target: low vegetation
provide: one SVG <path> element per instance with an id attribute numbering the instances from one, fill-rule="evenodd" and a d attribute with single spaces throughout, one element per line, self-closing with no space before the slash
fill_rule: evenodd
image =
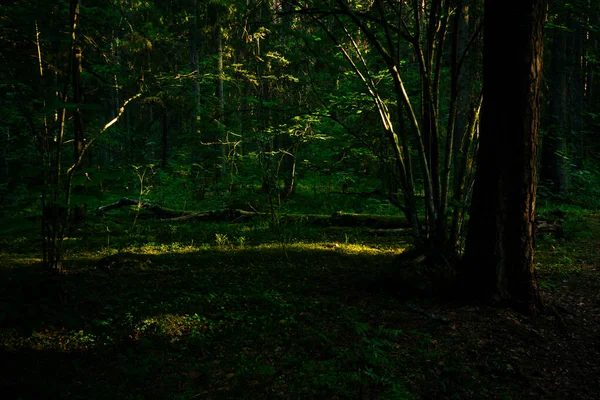
<path id="1" fill-rule="evenodd" d="M 90 218 L 66 239 L 67 261 L 60 291 L 36 273 L 40 263 L 35 220 L 3 235 L 0 345 L 3 392 L 11 398 L 73 398 L 256 399 L 260 398 L 369 399 L 455 398 L 596 398 L 599 370 L 595 338 L 600 330 L 600 310 L 597 239 L 600 235 L 600 215 L 575 207 L 565 209 L 565 231 L 563 239 L 544 234 L 538 239 L 538 274 L 547 310 L 537 317 L 527 317 L 507 309 L 462 303 L 416 289 L 414 276 L 427 281 L 427 271 L 408 272 L 400 257 L 411 245 L 408 236 L 371 235 L 367 227 L 316 226 L 300 218 L 283 223 L 278 232 L 267 217 L 244 223 L 167 223 L 150 219 L 138 219 L 135 206 Z"/>

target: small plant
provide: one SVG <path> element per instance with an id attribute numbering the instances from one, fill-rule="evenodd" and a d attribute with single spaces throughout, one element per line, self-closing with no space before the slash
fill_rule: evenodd
<path id="1" fill-rule="evenodd" d="M 139 214 L 143 205 L 142 201 L 144 196 L 148 195 L 152 188 L 152 185 L 147 183 L 148 179 L 147 174 L 149 170 L 152 178 L 156 173 L 153 168 L 154 168 L 154 164 L 150 164 L 145 166 L 138 166 L 132 165 L 140 186 L 138 200 L 138 204 L 136 208 L 136 214 L 132 225 L 132 229 L 135 227 Z"/>
<path id="2" fill-rule="evenodd" d="M 224 246 L 228 244 L 229 244 L 229 239 L 227 235 L 228 234 L 221 234 L 217 233 L 216 235 L 215 233 L 215 241 L 217 246 Z"/>
<path id="3" fill-rule="evenodd" d="M 247 240 L 245 236 L 240 236 L 236 238 L 236 243 L 240 248 L 244 248 L 246 241 Z"/>
<path id="4" fill-rule="evenodd" d="M 351 236 L 347 234 L 349 233 L 344 233 L 344 244 L 348 245 L 349 243 L 350 245 Z"/>

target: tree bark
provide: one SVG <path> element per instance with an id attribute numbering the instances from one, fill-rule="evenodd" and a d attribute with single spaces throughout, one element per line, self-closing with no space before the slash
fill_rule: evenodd
<path id="1" fill-rule="evenodd" d="M 463 265 L 468 293 L 476 297 L 506 301 L 514 307 L 534 313 L 540 303 L 533 261 L 533 233 L 534 229 L 541 72 L 543 51 L 543 28 L 546 12 L 546 0 L 487 0 L 485 4 L 484 71 L 484 100 L 478 165 L 471 209 L 465 256 Z M 506 21 L 514 21 L 509 28 Z"/>

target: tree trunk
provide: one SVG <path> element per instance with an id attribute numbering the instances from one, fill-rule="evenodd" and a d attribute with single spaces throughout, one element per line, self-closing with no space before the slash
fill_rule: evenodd
<path id="1" fill-rule="evenodd" d="M 188 27 L 189 31 L 188 39 L 190 67 L 194 81 L 192 87 L 192 94 L 193 104 L 190 122 L 190 126 L 192 137 L 197 138 L 198 142 L 198 148 L 201 148 L 200 139 L 198 133 L 198 114 L 200 106 L 200 89 L 199 78 L 198 47 L 197 4 L 197 0 L 191 0 L 190 5 L 190 15 Z M 198 152 L 196 150 L 196 158 L 195 162 L 199 160 Z"/>
<path id="2" fill-rule="evenodd" d="M 10 181 L 10 168 L 9 155 L 11 139 L 10 132 L 11 134 L 11 127 L 10 125 L 5 128 L 5 135 L 4 139 L 1 143 L 2 143 L 2 157 L 3 163 L 2 167 L 3 169 L 2 178 L 0 181 L 0 183 L 9 185 Z"/>
<path id="3" fill-rule="evenodd" d="M 71 0 L 71 15 L 73 26 L 73 44 L 71 65 L 72 69 L 71 73 L 73 98 L 71 99 L 75 105 L 73 116 L 74 142 L 74 163 L 78 163 L 79 158 L 82 154 L 85 143 L 83 116 L 80 108 L 83 102 L 82 67 L 82 49 L 77 36 L 80 21 L 79 16 L 80 0 Z M 70 222 L 78 224 L 84 221 L 86 208 L 85 204 L 74 204 L 73 209 L 73 214 Z M 82 194 L 85 189 L 82 185 L 78 185 L 73 188 L 73 195 Z M 89 163 L 82 161 L 76 171 L 89 166 Z"/>
<path id="4" fill-rule="evenodd" d="M 217 182 L 225 176 L 231 148 L 229 140 L 228 132 L 225 126 L 225 109 L 224 86 L 224 71 L 223 60 L 224 56 L 222 18 L 219 14 L 217 18 L 214 29 L 214 35 L 215 45 L 217 52 L 217 70 L 216 89 L 215 93 L 218 102 L 217 113 L 215 120 L 217 121 L 216 138 L 215 143 L 221 143 L 216 149 L 214 161 L 215 179 Z"/>
<path id="5" fill-rule="evenodd" d="M 296 156 L 299 145 L 298 140 L 289 134 L 284 132 L 278 138 L 280 149 L 284 151 L 282 155 L 281 170 L 284 180 L 283 198 L 287 198 L 294 194 L 296 189 L 296 169 L 297 165 L 296 160 Z M 281 27 L 281 35 L 279 41 L 280 46 L 285 47 L 285 40 L 289 37 L 291 29 L 291 15 L 287 14 L 279 20 Z M 297 95 L 292 89 L 290 83 L 284 83 L 286 89 L 287 95 L 284 100 L 287 107 L 293 107 L 296 100 Z M 280 2 L 273 2 L 273 13 L 276 17 L 280 5 L 282 11 L 288 13 L 293 9 L 292 4 L 288 1 L 284 0 Z M 282 114 L 282 121 L 288 121 L 290 117 L 285 110 Z"/>
<path id="6" fill-rule="evenodd" d="M 583 169 L 586 150 L 585 137 L 583 131 L 583 112 L 585 105 L 585 83 L 583 71 L 584 49 L 583 50 L 584 34 L 583 23 L 576 17 L 571 17 L 567 23 L 568 31 L 566 55 L 567 61 L 567 117 L 568 129 L 571 133 L 570 140 L 570 145 L 572 164 L 578 169 Z M 564 167 L 568 171 L 569 165 Z"/>
<path id="7" fill-rule="evenodd" d="M 566 139 L 567 129 L 567 34 L 563 28 L 557 28 L 554 36 L 551 53 L 551 62 L 548 80 L 550 103 L 547 113 L 548 128 L 543 140 L 542 153 L 541 178 L 543 182 L 547 182 L 552 192 L 557 195 L 563 197 L 568 194 L 568 180 L 567 143 Z M 556 22 L 560 25 L 566 21 L 560 21 Z"/>
<path id="8" fill-rule="evenodd" d="M 161 157 L 161 167 L 166 169 L 168 162 L 168 112 L 165 106 L 163 117 L 162 115 L 162 129 L 161 140 L 162 144 L 161 148 L 162 152 Z"/>
<path id="9" fill-rule="evenodd" d="M 539 123 L 540 89 L 543 49 L 543 28 L 546 12 L 546 0 L 487 0 L 485 4 L 484 73 L 484 93 L 483 114 L 478 162 L 464 261 L 464 270 L 468 293 L 478 298 L 504 300 L 515 307 L 534 313 L 540 302 L 533 261 L 533 233 L 535 209 L 537 154 Z M 515 22 L 507 29 L 507 21 Z"/>
<path id="10" fill-rule="evenodd" d="M 452 80 L 453 88 L 456 92 L 456 106 L 454 124 L 449 126 L 448 132 L 452 132 L 452 137 L 448 138 L 448 144 L 452 144 L 452 157 L 453 179 L 452 185 L 453 206 L 448 245 L 454 249 L 450 253 L 460 254 L 460 241 L 463 231 L 463 222 L 465 210 L 463 205 L 466 201 L 466 186 L 471 157 L 470 150 L 471 138 L 471 120 L 477 124 L 479 112 L 472 112 L 473 104 L 477 102 L 473 93 L 475 86 L 477 70 L 475 66 L 476 60 L 474 50 L 467 47 L 471 35 L 479 35 L 475 28 L 474 5 L 468 4 L 471 2 L 462 1 L 454 21 L 455 36 L 453 46 L 453 73 L 457 75 Z M 461 66 L 460 59 L 464 60 Z"/>
<path id="11" fill-rule="evenodd" d="M 594 113 L 600 103 L 600 85 L 598 77 L 598 72 L 597 68 L 593 62 L 586 61 L 585 64 L 585 73 L 584 71 L 586 86 L 585 96 L 587 108 L 590 111 Z M 586 43 L 584 47 L 584 56 L 595 56 L 593 49 L 600 49 L 600 32 L 593 29 L 586 29 Z M 590 13 L 588 21 L 586 21 L 588 26 L 600 26 L 600 4 L 595 0 L 590 0 Z"/>

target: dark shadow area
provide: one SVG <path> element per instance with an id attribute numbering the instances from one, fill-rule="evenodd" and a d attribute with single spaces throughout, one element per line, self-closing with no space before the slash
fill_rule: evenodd
<path id="1" fill-rule="evenodd" d="M 78 312 L 73 303 L 69 302 L 65 295 L 64 286 L 70 279 L 65 276 L 51 276 L 45 273 L 39 266 L 29 264 L 23 265 L 13 264 L 11 269 L 0 269 L 0 329 L 15 329 L 24 336 L 30 336 L 34 330 L 42 329 L 49 326 L 61 326 L 71 329 L 77 329 L 82 323 Z"/>
<path id="2" fill-rule="evenodd" d="M 81 259 L 71 263 L 72 269 L 66 274 L 50 280 L 36 267 L 26 264 L 13 264 L 11 269 L 2 271 L 2 304 L 5 311 L 0 327 L 5 332 L 15 329 L 18 335 L 1 349 L 3 393 L 15 393 L 14 398 L 122 398 L 124 394 L 153 398 L 147 382 L 164 387 L 156 393 L 177 392 L 183 386 L 198 393 L 209 389 L 212 398 L 269 398 L 275 377 L 260 371 L 273 363 L 262 360 L 244 373 L 262 383 L 258 386 L 241 379 L 221 396 L 218 387 L 230 383 L 227 369 L 249 358 L 230 347 L 250 348 L 252 352 L 273 352 L 276 342 L 292 345 L 278 370 L 299 368 L 307 362 L 342 363 L 335 348 L 340 345 L 353 347 L 362 328 L 356 321 L 377 325 L 373 312 L 391 302 L 399 325 L 418 320 L 423 329 L 439 329 L 439 323 L 421 310 L 403 303 L 412 293 L 403 293 L 393 254 L 348 254 L 339 249 L 310 248 L 306 250 L 287 249 L 287 258 L 279 247 L 255 249 L 217 249 L 184 253 L 143 254 L 119 253 L 98 260 Z M 325 384 L 314 398 L 335 392 Z M 360 358 L 349 363 L 356 369 L 366 361 Z M 179 373 L 186 365 L 192 370 L 189 376 Z M 20 347 L 21 340 L 28 340 L 28 347 Z M 59 332 L 52 337 L 47 331 Z"/>
<path id="3" fill-rule="evenodd" d="M 552 393 L 591 399 L 600 387 L 597 381 L 584 381 L 583 376 L 598 369 L 591 363 L 575 374 L 584 353 L 599 350 L 590 345 L 594 326 L 579 331 L 582 345 L 568 340 L 569 330 L 563 328 L 557 316 L 543 315 L 534 320 L 506 309 L 451 302 L 452 274 L 441 264 L 428 262 L 415 251 L 402 253 L 362 250 L 332 244 L 282 248 L 277 245 L 241 248 L 230 245 L 191 251 L 149 248 L 149 253 L 120 252 L 101 258 L 76 258 L 71 261 L 67 273 L 50 282 L 34 265 L 18 261 L 1 271 L 0 298 L 2 304 L 1 391 L 7 399 L 72 398 L 209 398 L 213 399 L 326 398 L 367 399 L 392 398 L 394 393 L 407 393 L 419 398 L 443 398 L 450 394 L 466 398 L 493 398 L 526 391 L 542 398 Z M 372 378 L 363 372 L 394 377 L 393 383 Z M 559 384 L 546 388 L 558 376 L 578 384 Z M 581 316 L 574 314 L 562 323 L 581 324 Z M 569 356 L 557 350 L 568 342 Z M 561 364 L 556 366 L 555 354 L 563 354 Z"/>

